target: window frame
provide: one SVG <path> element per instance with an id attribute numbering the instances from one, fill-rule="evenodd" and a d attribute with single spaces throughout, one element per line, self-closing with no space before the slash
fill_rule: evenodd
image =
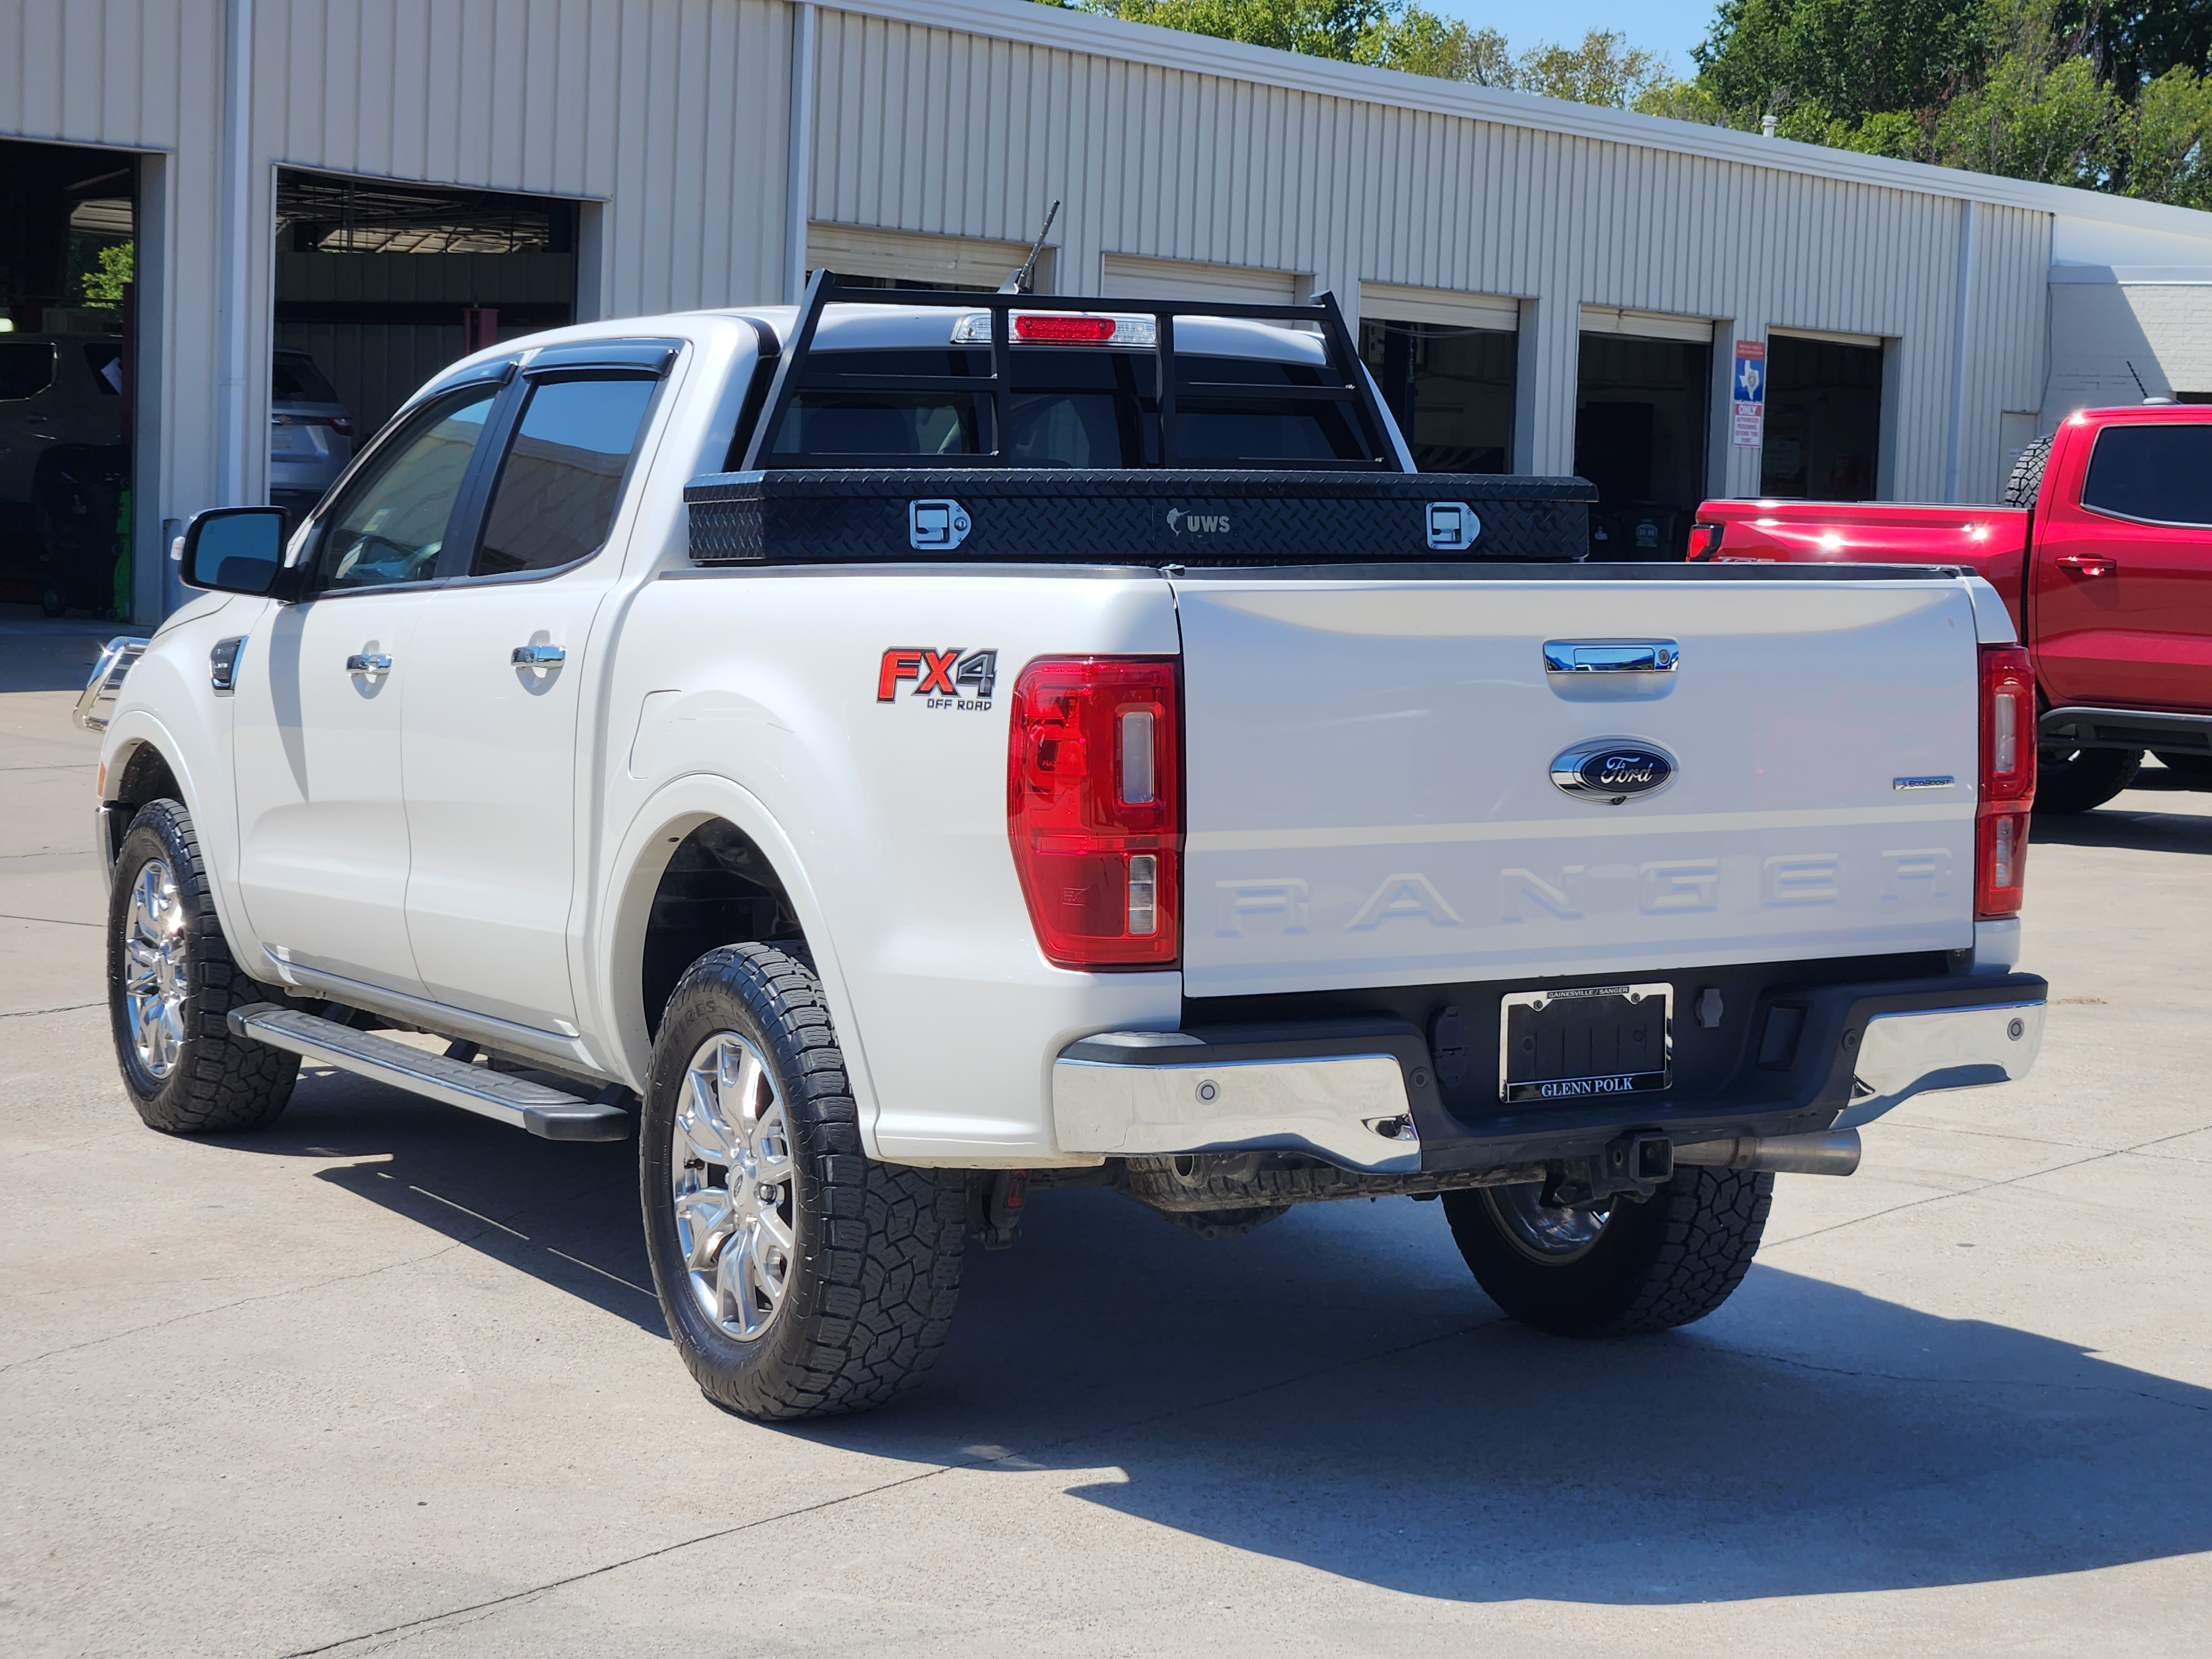
<path id="1" fill-rule="evenodd" d="M 680 343 L 665 340 L 624 339 L 550 348 L 534 357 L 514 376 L 488 424 L 487 441 L 464 482 L 453 529 L 438 562 L 436 583 L 471 586 L 546 581 L 596 562 L 615 538 L 614 531 L 663 408 L 671 367 L 680 350 Z M 617 508 L 605 538 L 588 553 L 564 563 L 538 569 L 471 574 L 497 488 L 532 392 L 538 385 L 595 380 L 649 380 L 655 384 L 617 488 Z"/>
<path id="2" fill-rule="evenodd" d="M 2075 492 L 2076 504 L 2083 513 L 2108 520 L 2163 529 L 2212 532 L 2212 520 L 2176 520 L 2154 519 L 2093 503 L 2087 495 L 2098 459 L 2106 443 L 2117 434 L 2163 429 L 2212 431 L 2212 423 L 2197 421 L 2130 421 L 2110 423 L 2098 432 L 2081 475 L 2081 483 Z"/>
<path id="3" fill-rule="evenodd" d="M 400 412 L 348 467 L 310 522 L 310 528 L 289 568 L 298 572 L 299 604 L 338 599 L 357 594 L 422 592 L 442 585 L 446 558 L 455 529 L 466 522 L 460 515 L 486 453 L 499 433 L 503 411 L 512 404 L 515 362 L 510 359 L 495 366 L 499 372 L 471 376 L 440 385 Z M 457 405 L 463 396 L 489 388 L 495 392 L 481 436 L 464 472 L 433 574 L 409 582 L 337 587 L 314 585 L 333 521 L 348 505 L 362 482 L 393 449 L 422 431 L 426 413 L 442 405 Z"/>

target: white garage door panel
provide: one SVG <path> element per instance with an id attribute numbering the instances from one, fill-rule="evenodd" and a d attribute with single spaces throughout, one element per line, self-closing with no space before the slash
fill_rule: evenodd
<path id="1" fill-rule="evenodd" d="M 807 262 L 810 270 L 828 268 L 845 275 L 996 289 L 1023 264 L 1030 251 L 1026 245 L 982 239 L 952 238 L 858 226 L 817 222 L 808 226 Z M 1051 292 L 1054 249 L 1048 246 L 1040 257 L 1035 285 L 1040 292 Z"/>
<path id="2" fill-rule="evenodd" d="M 1581 309 L 1580 327 L 1583 332 L 1608 333 L 1651 339 L 1711 342 L 1714 335 L 1714 325 L 1711 319 L 1639 311 L 1620 307 L 1584 305 Z"/>
<path id="3" fill-rule="evenodd" d="M 1454 327 L 1518 332 L 1520 301 L 1510 298 L 1375 283 L 1360 283 L 1360 313 L 1363 318 L 1431 324 Z"/>
<path id="4" fill-rule="evenodd" d="M 1106 297 L 1182 300 L 1212 299 L 1237 303 L 1286 304 L 1301 302 L 1308 279 L 1297 274 L 1256 268 L 1207 264 L 1110 253 L 1104 256 L 1102 292 Z"/>

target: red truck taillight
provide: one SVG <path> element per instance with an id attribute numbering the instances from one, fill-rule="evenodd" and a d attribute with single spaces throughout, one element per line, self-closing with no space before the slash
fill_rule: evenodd
<path id="1" fill-rule="evenodd" d="M 1012 696 L 1008 795 L 1009 830 L 1018 872 L 1041 949 L 1056 966 L 1077 969 L 1173 966 L 1179 952 L 1179 860 L 1182 836 L 1181 712 L 1176 659 L 1158 658 L 1038 659 L 1021 671 Z"/>
<path id="2" fill-rule="evenodd" d="M 1984 646 L 1980 653 L 1980 760 L 1976 872 L 1976 915 L 1982 919 L 2010 917 L 2018 914 L 2023 902 L 2024 864 L 2036 779 L 2036 696 L 2029 653 L 2018 646 Z"/>

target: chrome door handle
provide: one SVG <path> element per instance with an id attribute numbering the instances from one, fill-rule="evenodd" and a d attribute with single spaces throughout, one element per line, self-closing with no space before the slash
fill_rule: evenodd
<path id="1" fill-rule="evenodd" d="M 529 644 L 514 647 L 511 653 L 511 662 L 514 665 L 539 668 L 556 667 L 565 661 L 565 649 L 560 646 L 550 644 Z"/>
<path id="2" fill-rule="evenodd" d="M 355 653 L 348 656 L 344 665 L 349 673 L 364 675 L 373 679 L 388 672 L 392 665 L 392 659 L 386 653 Z"/>
<path id="3" fill-rule="evenodd" d="M 1543 647 L 1547 673 L 1555 675 L 1632 672 L 1668 673 L 1675 672 L 1680 655 L 1680 645 L 1670 640 L 1648 641 L 1547 641 Z"/>

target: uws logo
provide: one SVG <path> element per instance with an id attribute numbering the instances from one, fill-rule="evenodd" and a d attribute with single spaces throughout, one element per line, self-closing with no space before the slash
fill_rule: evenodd
<path id="1" fill-rule="evenodd" d="M 1226 514 L 1194 514 L 1179 507 L 1170 507 L 1164 515 L 1168 527 L 1178 537 L 1187 532 L 1196 534 L 1218 534 L 1230 532 L 1233 528 L 1231 518 Z"/>

